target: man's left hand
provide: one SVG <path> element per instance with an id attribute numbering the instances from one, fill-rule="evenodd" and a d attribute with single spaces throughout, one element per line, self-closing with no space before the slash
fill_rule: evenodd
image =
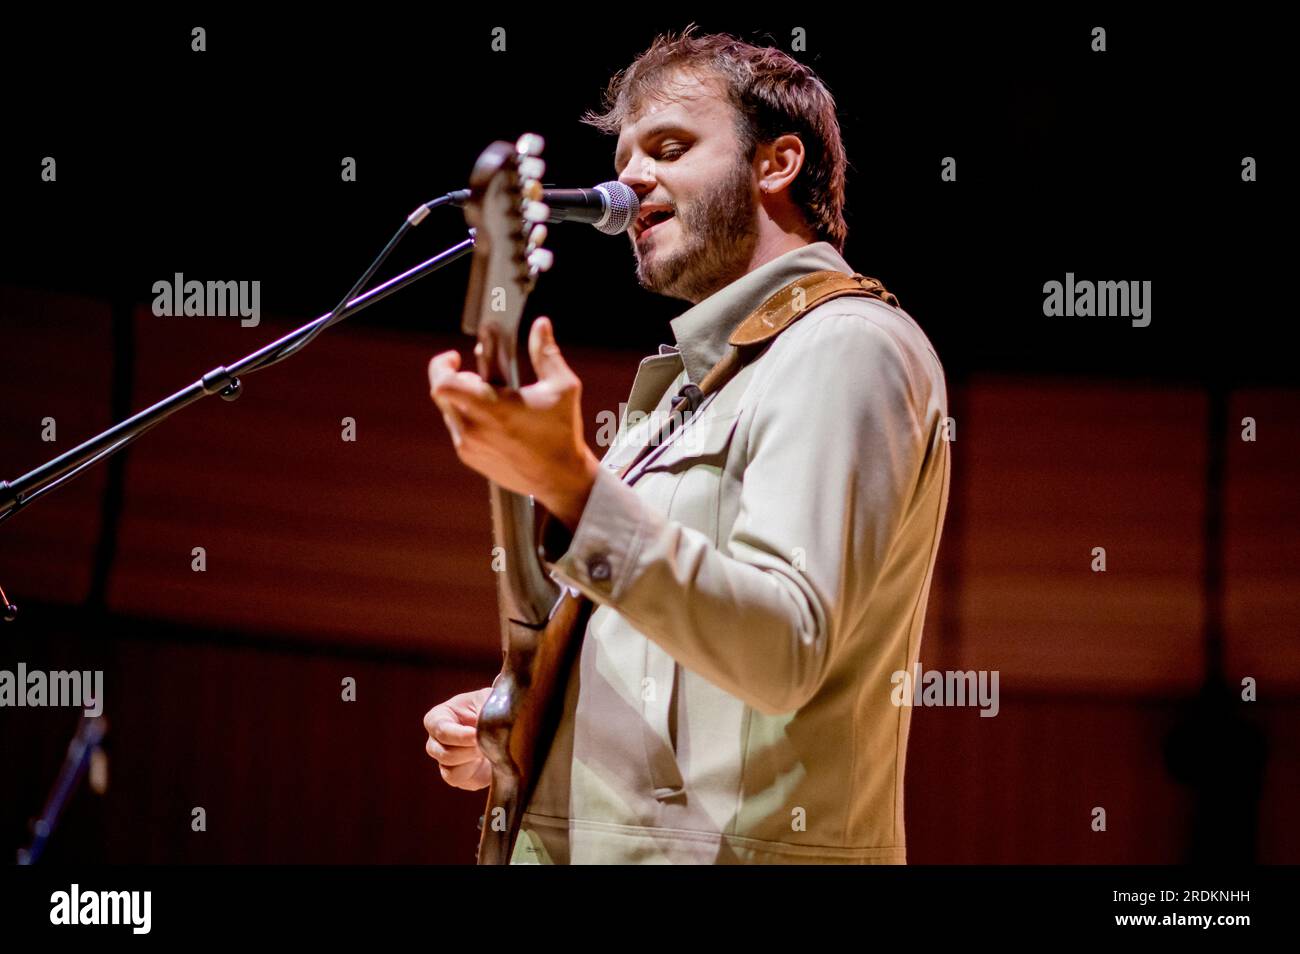
<path id="1" fill-rule="evenodd" d="M 432 400 L 441 410 L 461 462 L 508 490 L 534 497 L 572 531 L 576 527 L 600 466 L 585 440 L 580 407 L 581 381 L 561 356 L 549 317 L 537 317 L 530 329 L 528 345 L 530 360 L 539 380 L 519 389 L 495 388 L 474 371 L 460 370 L 460 354 L 452 349 L 432 357 L 428 368 Z"/>

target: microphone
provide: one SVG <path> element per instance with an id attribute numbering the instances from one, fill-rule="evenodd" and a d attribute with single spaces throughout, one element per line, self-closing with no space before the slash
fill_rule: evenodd
<path id="1" fill-rule="evenodd" d="M 634 223 L 639 212 L 639 199 L 633 189 L 618 181 L 608 181 L 589 189 L 543 189 L 542 201 L 552 210 L 547 222 L 584 222 L 592 225 L 605 234 L 616 235 L 627 231 Z"/>
<path id="2" fill-rule="evenodd" d="M 639 211 L 640 202 L 634 190 L 618 181 L 608 181 L 589 189 L 543 189 L 541 201 L 551 210 L 547 222 L 581 222 L 590 224 L 605 234 L 616 235 L 628 231 L 635 222 Z M 460 206 L 469 198 L 469 189 L 449 193 L 450 204 Z"/>

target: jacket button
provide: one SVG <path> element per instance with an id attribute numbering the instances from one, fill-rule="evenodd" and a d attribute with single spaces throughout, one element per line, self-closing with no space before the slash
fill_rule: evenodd
<path id="1" fill-rule="evenodd" d="M 601 582 L 608 581 L 612 574 L 612 569 L 608 559 L 603 553 L 589 558 L 587 565 L 588 574 L 592 580 Z"/>

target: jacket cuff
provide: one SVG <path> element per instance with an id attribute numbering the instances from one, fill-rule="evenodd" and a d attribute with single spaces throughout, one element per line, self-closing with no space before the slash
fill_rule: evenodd
<path id="1" fill-rule="evenodd" d="M 608 603 L 617 597 L 625 587 L 641 543 L 641 533 L 645 516 L 645 504 L 634 490 L 608 469 L 602 467 L 597 473 L 589 498 L 577 525 L 571 535 L 563 523 L 548 513 L 544 518 L 541 536 L 543 556 L 552 566 L 552 576 L 600 603 Z"/>

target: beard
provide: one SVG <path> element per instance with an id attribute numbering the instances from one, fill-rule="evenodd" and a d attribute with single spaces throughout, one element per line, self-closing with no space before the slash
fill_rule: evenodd
<path id="1" fill-rule="evenodd" d="M 648 242 L 638 245 L 634 236 L 633 246 L 637 267 L 637 280 L 643 288 L 656 293 L 697 303 L 744 274 L 757 242 L 757 207 L 752 190 L 750 162 L 742 161 L 733 166 L 727 178 L 711 192 L 693 201 L 674 206 L 673 221 L 677 222 L 679 238 L 673 250 L 662 248 L 663 236 L 652 236 Z"/>

